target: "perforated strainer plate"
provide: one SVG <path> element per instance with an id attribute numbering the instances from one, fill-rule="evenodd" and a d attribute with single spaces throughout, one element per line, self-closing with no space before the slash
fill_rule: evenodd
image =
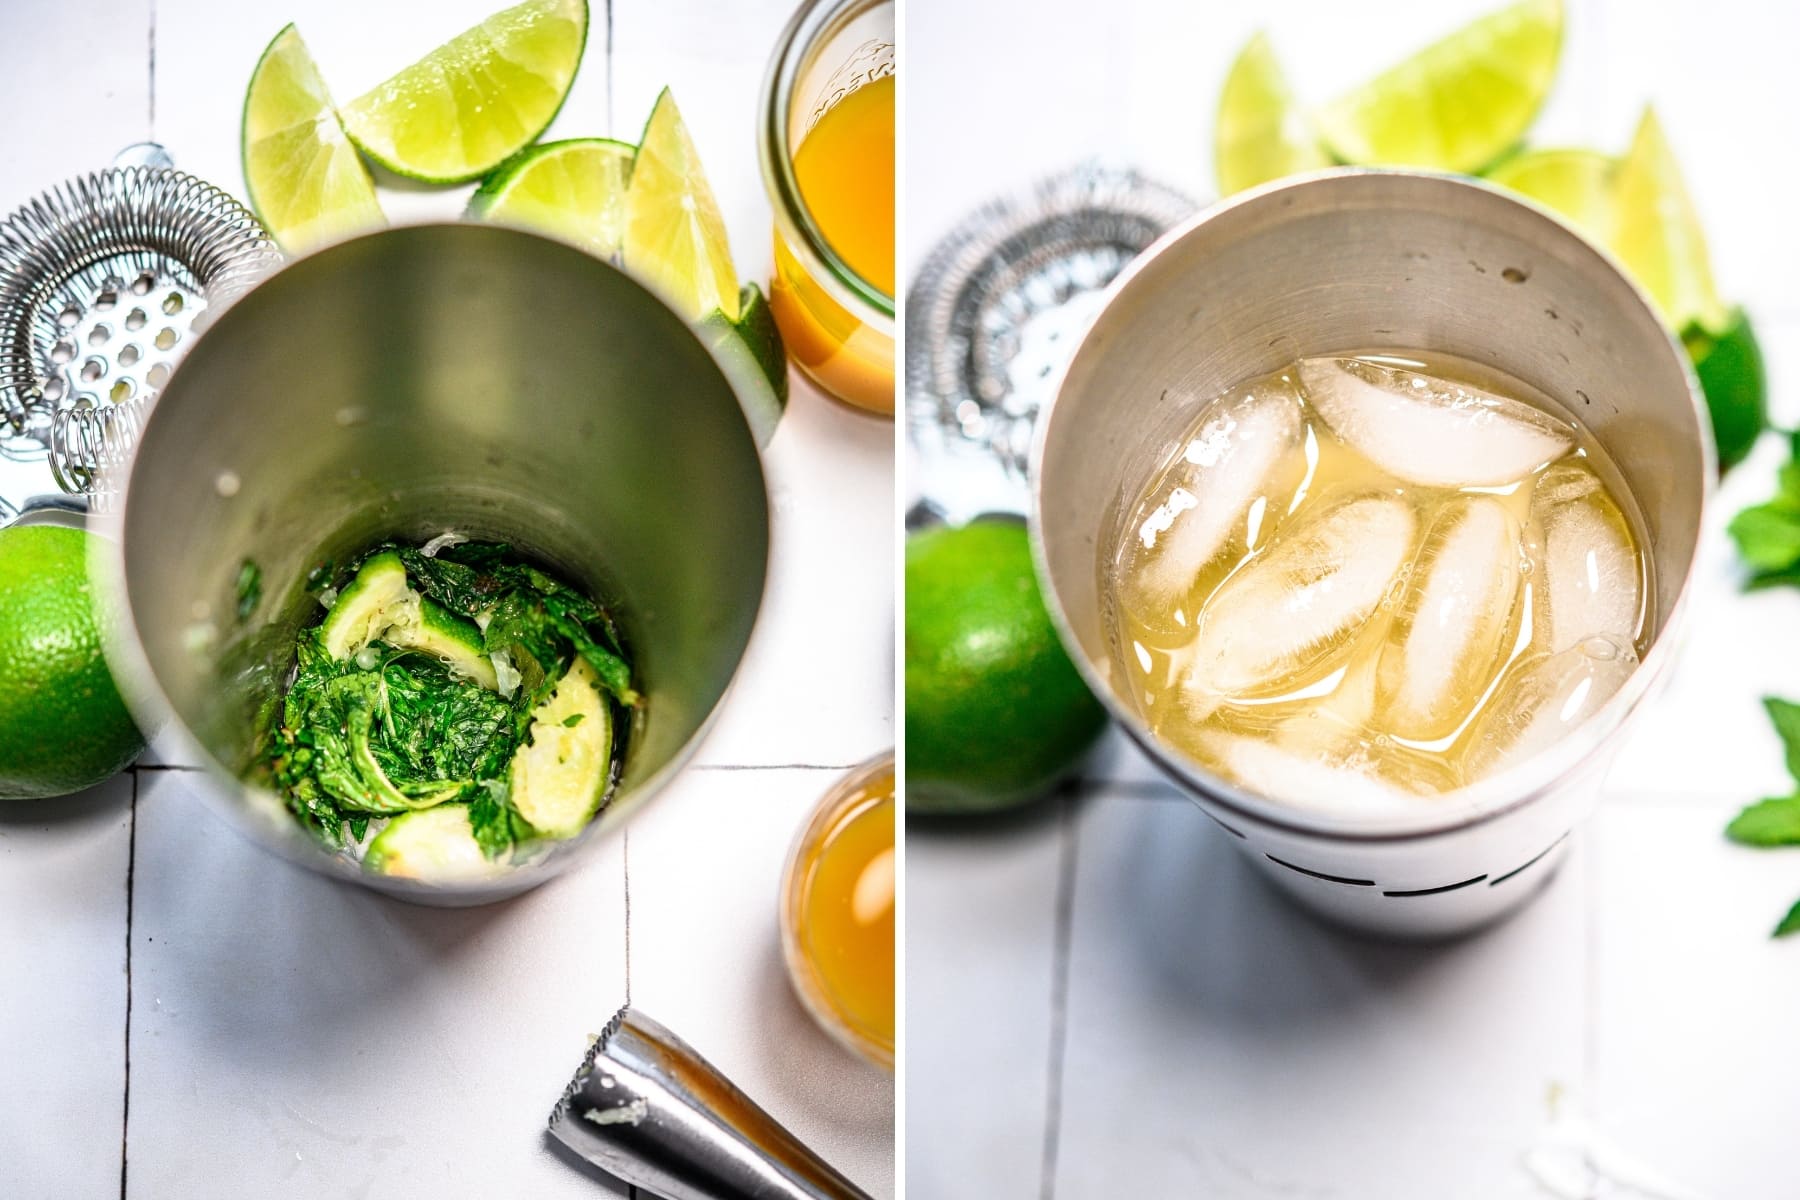
<path id="1" fill-rule="evenodd" d="M 930 481 L 932 504 L 955 520 L 991 510 L 1023 512 L 1026 462 L 1036 417 L 1055 376 L 1095 313 L 1104 290 L 1125 266 L 1162 233 L 1193 212 L 1196 206 L 1186 197 L 1133 171 L 1111 169 L 1089 163 L 1047 179 L 1025 196 L 994 201 L 973 213 L 935 247 L 908 292 L 905 372 L 909 431 Z"/>
<path id="2" fill-rule="evenodd" d="M 172 168 L 136 166 L 99 171 L 48 191 L 0 223 L 0 455 L 18 462 L 41 463 L 46 477 L 36 489 L 89 492 L 100 468 L 127 452 L 145 411 L 208 312 L 239 294 L 281 261 L 279 251 L 251 213 L 219 188 Z"/>

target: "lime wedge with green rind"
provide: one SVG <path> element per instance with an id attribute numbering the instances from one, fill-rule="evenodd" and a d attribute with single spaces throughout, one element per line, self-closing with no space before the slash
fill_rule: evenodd
<path id="1" fill-rule="evenodd" d="M 1259 32 L 1245 45 L 1234 62 L 1222 90 L 1216 118 L 1214 144 L 1216 177 L 1222 197 L 1288 175 L 1329 166 L 1331 160 L 1298 104 L 1265 34 Z"/>
<path id="2" fill-rule="evenodd" d="M 759 287 L 754 282 L 741 289 L 739 318 L 734 322 L 717 309 L 700 324 L 700 334 L 720 364 L 744 408 L 747 420 L 759 447 L 767 445 L 788 402 L 788 366 L 784 345 L 768 304 Z"/>
<path id="3" fill-rule="evenodd" d="M 1710 411 L 1721 471 L 1743 460 L 1767 424 L 1766 376 L 1762 354 L 1748 316 L 1741 308 L 1731 310 L 1723 332 L 1716 335 L 1696 324 L 1682 335 Z"/>
<path id="4" fill-rule="evenodd" d="M 241 136 L 242 163 L 249 200 L 265 227 L 290 253 L 301 253 L 386 223 L 368 173 L 344 131 L 328 91 L 295 25 L 287 25 L 271 40 L 256 65 L 244 101 Z"/>
<path id="5" fill-rule="evenodd" d="M 529 0 L 493 15 L 443 45 L 343 108 L 343 120 L 350 137 L 367 156 L 396 174 L 432 183 L 455 183 L 483 177 L 537 139 L 561 108 L 576 74 L 585 45 L 589 17 L 585 0 Z"/>
<path id="6" fill-rule="evenodd" d="M 729 322 L 739 319 L 740 298 L 723 216 L 704 174 L 699 156 L 670 91 L 666 87 L 657 99 L 641 140 L 628 188 L 623 263 L 651 285 L 686 320 L 697 323 L 717 308 Z"/>
<path id="7" fill-rule="evenodd" d="M 627 193 L 636 147 L 610 139 L 590 138 L 547 143 L 527 149 L 496 171 L 472 197 L 468 211 L 470 217 L 538 232 L 573 242 L 603 258 L 612 258 L 623 243 Z"/>
<path id="8" fill-rule="evenodd" d="M 509 798 L 520 816 L 545 838 L 569 839 L 585 828 L 604 798 L 609 776 L 613 735 L 611 713 L 592 667 L 578 654 L 560 681 L 532 713 L 529 736 L 514 753 L 508 772 Z"/>
<path id="9" fill-rule="evenodd" d="M 1682 331 L 1695 324 L 1711 333 L 1724 333 L 1733 316 L 1717 295 L 1703 231 L 1672 150 L 1653 110 L 1646 109 L 1629 149 L 1619 167 L 1615 200 L 1616 210 L 1612 249 L 1653 300 L 1671 328 Z"/>
<path id="10" fill-rule="evenodd" d="M 1590 240 L 1603 246 L 1610 243 L 1614 218 L 1614 194 L 1618 160 L 1597 151 L 1571 148 L 1527 150 L 1508 158 L 1487 174 L 1488 179 L 1535 201 L 1562 216 Z"/>
<path id="11" fill-rule="evenodd" d="M 1318 111 L 1315 122 L 1325 143 L 1340 160 L 1355 164 L 1416 167 L 1470 173 L 1490 165 L 1519 142 L 1549 95 L 1560 53 L 1564 17 L 1560 0 L 1524 0 L 1466 25 Z"/>

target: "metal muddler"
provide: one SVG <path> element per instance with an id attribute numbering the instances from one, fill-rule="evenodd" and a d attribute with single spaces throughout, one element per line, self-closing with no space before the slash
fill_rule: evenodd
<path id="1" fill-rule="evenodd" d="M 568 1148 L 615 1177 L 669 1200 L 869 1200 L 868 1195 L 831 1168 L 682 1040 L 655 1021 L 627 1006 L 613 1018 L 588 1054 L 550 1117 L 549 1131 Z"/>

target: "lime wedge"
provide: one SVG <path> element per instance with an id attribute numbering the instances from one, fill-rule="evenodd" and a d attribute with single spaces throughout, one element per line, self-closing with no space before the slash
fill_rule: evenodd
<path id="1" fill-rule="evenodd" d="M 1492 163 L 1520 140 L 1550 92 L 1562 39 L 1562 0 L 1524 0 L 1476 21 L 1437 42 L 1324 108 L 1315 119 L 1325 142 L 1341 160 L 1361 164 L 1421 167 L 1470 173 Z"/>
<path id="2" fill-rule="evenodd" d="M 1283 176 L 1329 166 L 1331 161 L 1299 107 L 1264 33 L 1258 33 L 1242 48 L 1229 73 L 1221 94 L 1215 125 L 1215 168 L 1220 194 L 1224 196 Z"/>
<path id="3" fill-rule="evenodd" d="M 740 302 L 736 273 L 731 259 L 724 220 L 704 174 L 697 151 L 667 87 L 657 98 L 641 141 L 628 190 L 623 262 L 656 289 L 685 319 L 697 322 L 717 308 L 729 322 L 738 320 Z"/>
<path id="4" fill-rule="evenodd" d="M 1653 110 L 1646 110 L 1618 173 L 1613 249 L 1638 282 L 1648 292 L 1673 330 L 1683 330 L 1693 323 L 1712 333 L 1724 332 L 1732 317 L 1717 296 L 1704 235 L 1674 156 Z"/>
<path id="5" fill-rule="evenodd" d="M 539 232 L 577 243 L 602 258 L 612 258 L 623 241 L 626 194 L 636 147 L 608 139 L 575 139 L 538 145 L 518 155 L 489 178 L 471 198 L 469 216 Z"/>
<path id="6" fill-rule="evenodd" d="M 1689 327 L 1682 338 L 1692 360 L 1710 412 L 1721 471 L 1744 459 L 1767 424 L 1766 378 L 1762 354 L 1747 315 L 1741 308 L 1730 311 L 1724 332 L 1714 335 L 1697 325 Z"/>
<path id="7" fill-rule="evenodd" d="M 575 76 L 585 44 L 588 18 L 586 0 L 530 0 L 495 14 L 452 39 L 345 107 L 342 115 L 350 137 L 367 156 L 397 174 L 432 183 L 457 183 L 483 176 L 539 137 L 560 109 Z"/>
<path id="8" fill-rule="evenodd" d="M 606 791 L 612 751 L 612 717 L 591 665 L 578 655 L 560 681 L 532 713 L 529 737 L 513 754 L 509 770 L 510 799 L 520 815 L 544 837 L 560 839 L 576 836 L 597 811 Z"/>
<path id="9" fill-rule="evenodd" d="M 768 304 L 759 287 L 753 283 L 743 287 L 740 297 L 741 316 L 734 322 L 716 308 L 700 325 L 701 336 L 715 355 L 743 405 L 748 422 L 759 446 L 766 447 L 786 406 L 789 394 L 786 354 L 782 339 Z"/>
<path id="10" fill-rule="evenodd" d="M 1614 210 L 1614 186 L 1618 161 L 1610 156 L 1586 149 L 1547 149 L 1526 151 L 1505 160 L 1488 174 L 1488 179 L 1534 200 L 1564 217 L 1590 240 L 1605 246 L 1610 242 Z"/>
<path id="11" fill-rule="evenodd" d="M 290 23 L 273 38 L 256 65 L 244 102 L 241 137 L 242 163 L 250 202 L 267 229 L 287 251 L 298 254 L 385 222 L 371 179 L 347 137 L 326 88 L 296 27 Z"/>

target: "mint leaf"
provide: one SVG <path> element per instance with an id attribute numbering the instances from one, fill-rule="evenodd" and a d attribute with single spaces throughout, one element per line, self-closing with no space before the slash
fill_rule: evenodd
<path id="1" fill-rule="evenodd" d="M 1777 500 L 1741 510 L 1731 521 L 1727 531 L 1737 544 L 1740 555 L 1753 567 L 1762 572 L 1783 571 L 1800 563 L 1800 515 L 1784 501 Z"/>
<path id="2" fill-rule="evenodd" d="M 564 720 L 561 724 L 565 727 L 573 727 L 581 723 L 585 716 L 585 713 L 575 713 Z"/>
<path id="3" fill-rule="evenodd" d="M 1792 796 L 1766 799 L 1743 809 L 1726 828 L 1726 837 L 1743 844 L 1757 846 L 1800 845 L 1800 794 Z"/>
<path id="4" fill-rule="evenodd" d="M 1748 592 L 1760 591 L 1775 587 L 1788 586 L 1800 587 L 1800 563 L 1795 566 L 1780 570 L 1759 572 L 1745 582 L 1744 590 Z"/>
<path id="5" fill-rule="evenodd" d="M 535 831 L 511 805 L 506 784 L 498 780 L 489 780 L 475 790 L 470 802 L 469 818 L 473 835 L 487 859 L 495 860 L 517 843 L 529 839 Z"/>
<path id="6" fill-rule="evenodd" d="M 1777 938 L 1783 937 L 1800 931 L 1800 901 L 1797 901 L 1774 930 L 1771 936 Z"/>
<path id="7" fill-rule="evenodd" d="M 1763 703 L 1778 735 L 1784 743 L 1787 769 L 1796 780 L 1800 782 L 1800 704 L 1774 697 L 1765 697 Z"/>

